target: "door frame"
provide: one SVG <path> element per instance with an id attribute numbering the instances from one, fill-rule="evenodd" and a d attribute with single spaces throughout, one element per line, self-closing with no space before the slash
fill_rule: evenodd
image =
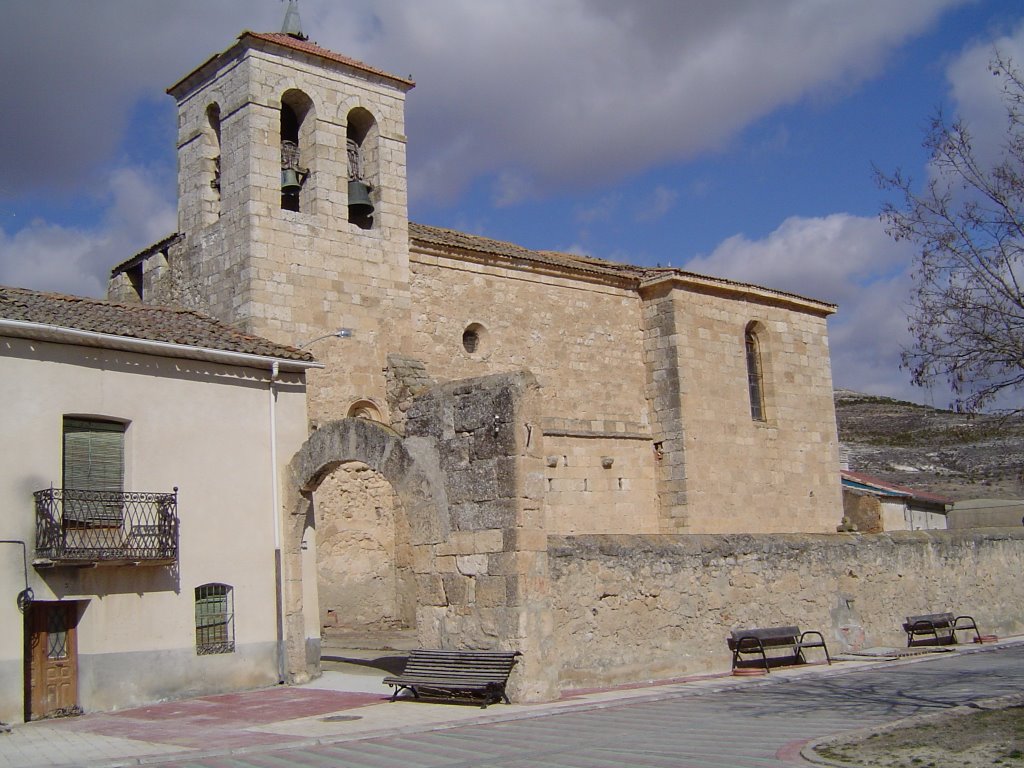
<path id="1" fill-rule="evenodd" d="M 25 613 L 24 644 L 24 665 L 25 669 L 24 696 L 25 720 L 39 719 L 53 713 L 77 709 L 79 692 L 79 674 L 77 629 L 81 615 L 81 601 L 67 600 L 51 601 L 34 601 Z M 54 667 L 65 667 L 69 669 L 70 693 L 48 705 L 46 699 L 46 673 L 52 660 Z M 63 638 L 53 637 L 54 647 L 50 643 L 51 629 L 55 626 L 64 634 Z M 47 649 L 52 647 L 57 649 L 64 655 L 55 659 L 48 658 Z"/>

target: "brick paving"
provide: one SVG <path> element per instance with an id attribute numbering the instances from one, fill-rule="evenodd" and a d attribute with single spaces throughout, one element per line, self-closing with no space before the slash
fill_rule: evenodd
<path id="1" fill-rule="evenodd" d="M 280 745 L 296 740 L 291 735 L 253 730 L 260 726 L 282 721 L 337 713 L 382 702 L 383 695 L 280 687 L 272 689 L 214 696 L 171 702 L 121 712 L 93 715 L 65 722 L 67 731 L 138 740 L 153 744 L 164 744 L 195 749 L 208 749 L 215 745 L 222 750 L 262 745 Z"/>
<path id="2" fill-rule="evenodd" d="M 501 768 L 668 768 L 764 768 L 804 764 L 799 751 L 808 741 L 851 729 L 877 726 L 904 717 L 1019 692 L 1024 688 L 1024 644 L 1010 644 L 905 662 L 817 667 L 752 679 L 721 678 L 606 694 L 598 701 L 582 697 L 552 705 L 493 706 L 485 710 L 408 702 L 379 705 L 380 695 L 281 689 L 167 704 L 118 714 L 89 716 L 47 727 L 57 740 L 83 737 L 87 729 L 95 739 L 109 739 L 95 753 L 138 745 L 149 751 L 107 752 L 106 762 L 82 753 L 77 761 L 15 763 L 5 740 L 37 725 L 17 726 L 14 734 L 0 737 L 0 766 L 59 765 L 172 765 L 181 768 L 405 768 L 458 768 L 485 765 Z M 146 729 L 169 715 L 182 740 L 153 742 L 166 735 Z M 123 730 L 109 730 L 111 721 L 124 723 Z M 459 716 L 472 722 L 453 725 Z M 283 741 L 266 744 L 268 735 Z M 218 704 L 228 712 L 213 713 Z"/>

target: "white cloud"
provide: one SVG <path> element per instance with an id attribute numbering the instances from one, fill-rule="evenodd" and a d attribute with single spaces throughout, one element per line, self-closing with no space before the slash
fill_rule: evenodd
<path id="1" fill-rule="evenodd" d="M 690 270 L 773 287 L 844 305 L 855 299 L 863 285 L 886 279 L 905 270 L 912 255 L 912 248 L 906 244 L 896 244 L 887 236 L 879 220 L 841 214 L 834 214 L 821 218 L 789 218 L 763 240 L 752 241 L 739 234 L 722 242 L 711 254 L 690 260 L 685 267 Z"/>
<path id="2" fill-rule="evenodd" d="M 674 208 L 679 196 L 678 191 L 659 184 L 642 203 L 641 207 L 634 217 L 637 221 L 654 221 L 664 216 Z"/>
<path id="3" fill-rule="evenodd" d="M 587 225 L 610 220 L 616 212 L 620 209 L 622 197 L 617 191 L 602 196 L 586 205 L 577 205 L 574 210 L 574 219 L 581 224 Z"/>
<path id="4" fill-rule="evenodd" d="M 834 384 L 841 387 L 918 401 L 929 401 L 929 393 L 910 385 L 908 375 L 899 370 L 900 350 L 910 344 L 905 308 L 910 286 L 909 268 L 914 249 L 906 243 L 895 243 L 885 233 L 879 220 L 836 214 L 820 218 L 789 218 L 763 240 L 752 241 L 739 234 L 723 242 L 711 254 L 688 261 L 684 269 L 779 289 L 838 304 L 839 310 L 829 321 Z M 939 393 L 935 405 L 945 406 L 951 400 L 946 393 Z"/>
<path id="5" fill-rule="evenodd" d="M 129 2 L 82 2 L 78 0 L 32 0 L 32 2 L 0 2 L 0 68 L 7 74 L 0 82 L 0 92 L 6 115 L 0 126 L 0 197 L 19 195 L 41 186 L 45 191 L 66 190 L 80 184 L 95 184 L 97 176 L 112 163 L 125 132 L 131 111 L 139 100 L 167 99 L 162 91 L 229 43 L 245 28 L 277 29 L 282 21 L 285 7 L 276 3 L 226 2 L 210 3 L 203 0 L 133 0 Z M 173 163 L 173 147 L 167 147 L 169 161 Z"/>
<path id="6" fill-rule="evenodd" d="M 957 114 L 965 121 L 974 140 L 974 147 L 985 162 L 992 162 L 1002 149 L 1006 137 L 1007 117 L 1001 94 L 1003 79 L 992 74 L 988 66 L 993 59 L 997 50 L 1012 59 L 1018 68 L 1024 66 L 1024 23 L 1020 23 L 1011 34 L 1002 36 L 994 40 L 979 41 L 967 47 L 949 65 L 946 72 Z"/>
<path id="7" fill-rule="evenodd" d="M 409 99 L 413 195 L 436 200 L 450 199 L 481 175 L 517 179 L 515 189 L 499 182 L 496 198 L 507 203 L 525 193 L 538 196 L 555 187 L 605 183 L 670 160 L 685 159 L 725 144 L 747 124 L 780 106 L 836 89 L 847 90 L 880 69 L 887 53 L 963 0 L 835 0 L 737 0 L 727 3 L 661 0 L 626 4 L 609 0 L 434 0 L 351 0 L 307 0 L 301 5 L 305 30 L 319 43 L 403 75 L 411 72 L 420 83 Z M 225 49 L 242 29 L 277 30 L 285 9 L 280 3 L 135 0 L 128 2 L 33 1 L 0 3 L 0 65 L 11 74 L 0 86 L 6 114 L 18 117 L 0 123 L 0 196 L 21 194 L 44 180 L 51 187 L 87 183 L 110 161 L 125 131 L 130 110 L 139 99 L 152 99 L 214 52 Z"/>
<path id="8" fill-rule="evenodd" d="M 342 9 L 325 16 L 343 49 L 401 72 L 412 71 L 419 84 L 409 97 L 413 197 L 451 200 L 473 178 L 514 170 L 536 190 L 607 183 L 665 162 L 682 160 L 726 145 L 747 124 L 783 105 L 850 89 L 879 70 L 889 52 L 962 0 L 863 0 L 823 3 L 818 0 L 740 0 L 728 3 L 684 2 L 619 3 L 608 0 L 551 0 L 542 4 L 510 0 L 411 3 L 406 0 L 375 0 L 374 35 L 360 39 L 361 24 L 341 28 Z M 369 13 L 370 2 L 355 6 Z M 439 152 L 445 163 L 431 160 Z"/>
<path id="9" fill-rule="evenodd" d="M 98 297 L 104 296 L 110 268 L 139 250 L 175 232 L 176 210 L 173 202 L 162 197 L 163 184 L 142 168 L 122 168 L 114 171 L 104 182 L 114 196 L 104 220 L 96 227 L 77 229 L 37 220 L 12 234 L 0 229 L 0 284 Z"/>

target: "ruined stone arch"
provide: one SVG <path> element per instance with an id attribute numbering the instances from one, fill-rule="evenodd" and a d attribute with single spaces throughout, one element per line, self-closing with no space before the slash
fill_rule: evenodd
<path id="1" fill-rule="evenodd" d="M 379 473 L 392 485 L 399 498 L 408 523 L 409 545 L 419 552 L 420 563 L 432 557 L 432 546 L 447 537 L 445 492 L 437 469 L 438 463 L 433 441 L 413 438 L 406 439 L 385 425 L 362 418 L 350 417 L 324 424 L 312 434 L 290 463 L 284 506 L 283 536 L 284 570 L 283 609 L 284 616 L 286 669 L 288 680 L 298 682 L 318 674 L 320 653 L 318 628 L 313 632 L 304 601 L 310 593 L 310 579 L 315 585 L 315 577 L 304 557 L 303 540 L 307 529 L 314 526 L 313 495 L 325 477 L 344 462 L 359 461 Z"/>

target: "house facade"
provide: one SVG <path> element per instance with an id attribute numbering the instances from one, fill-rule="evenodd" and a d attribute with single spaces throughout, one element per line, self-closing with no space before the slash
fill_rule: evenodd
<path id="1" fill-rule="evenodd" d="M 866 474 L 842 469 L 843 506 L 844 514 L 843 529 L 865 533 L 877 533 L 888 531 L 945 529 L 949 527 L 946 517 L 953 506 L 953 499 L 893 484 Z"/>
<path id="2" fill-rule="evenodd" d="M 281 680 L 282 641 L 279 616 L 281 525 L 277 507 L 281 469 L 306 438 L 305 372 L 316 365 L 309 354 L 242 333 L 191 311 L 114 303 L 0 287 L 0 397 L 5 404 L 5 457 L 0 472 L 0 494 L 5 501 L 0 548 L 0 644 L 0 720 L 12 722 L 81 710 L 112 710 L 163 699 L 271 684 Z"/>

